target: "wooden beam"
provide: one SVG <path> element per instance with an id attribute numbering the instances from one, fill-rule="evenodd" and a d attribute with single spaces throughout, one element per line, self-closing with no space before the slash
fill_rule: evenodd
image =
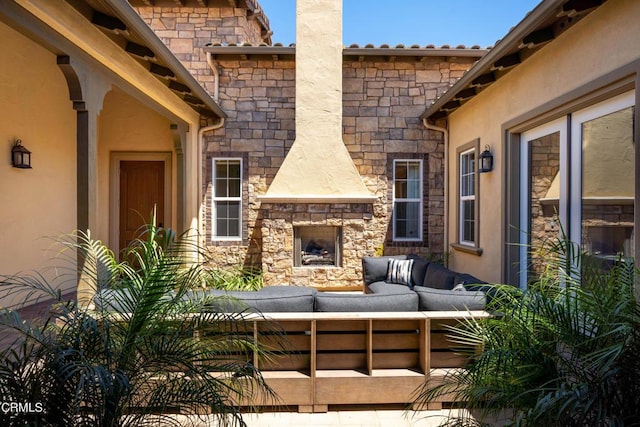
<path id="1" fill-rule="evenodd" d="M 585 11 L 602 5 L 605 0 L 568 0 L 562 7 L 562 12 L 569 16 L 573 16 L 580 13 Z"/>
<path id="2" fill-rule="evenodd" d="M 447 112 L 443 110 L 439 110 L 439 111 L 433 114 L 429 117 L 429 120 L 433 120 L 434 121 L 446 118 L 447 116 Z"/>
<path id="3" fill-rule="evenodd" d="M 455 100 L 454 100 L 447 103 L 442 106 L 442 110 L 449 111 L 451 111 L 457 109 L 461 105 L 459 101 Z"/>
<path id="4" fill-rule="evenodd" d="M 481 87 L 492 83 L 496 81 L 496 78 L 494 73 L 493 72 L 489 72 L 489 73 L 481 75 L 474 79 L 471 84 L 472 87 Z"/>
<path id="5" fill-rule="evenodd" d="M 190 95 L 189 96 L 188 94 L 183 96 L 184 101 L 190 104 L 203 107 L 205 106 L 205 104 L 202 100 L 197 97 Z"/>
<path id="6" fill-rule="evenodd" d="M 155 63 L 151 63 L 150 66 L 150 72 L 160 77 L 166 78 L 169 79 L 175 79 L 175 75 L 173 71 L 167 67 L 161 66 Z"/>
<path id="7" fill-rule="evenodd" d="M 156 61 L 155 53 L 147 47 L 130 41 L 128 41 L 125 48 L 126 51 L 131 54 L 137 56 L 146 60 Z"/>
<path id="8" fill-rule="evenodd" d="M 93 24 L 114 32 L 119 33 L 117 32 L 127 33 L 127 28 L 124 22 L 117 18 L 103 13 L 98 11 L 93 11 L 91 21 Z"/>
<path id="9" fill-rule="evenodd" d="M 493 66 L 493 70 L 500 70 L 512 67 L 517 65 L 521 63 L 520 55 L 518 51 L 516 53 L 504 56 L 495 62 Z"/>
<path id="10" fill-rule="evenodd" d="M 184 94 L 191 94 L 191 89 L 187 86 L 181 83 L 172 80 L 171 82 L 170 80 L 168 87 L 173 90 Z"/>
<path id="11" fill-rule="evenodd" d="M 547 27 L 532 32 L 523 38 L 520 48 L 526 47 L 530 48 L 549 42 L 555 38 L 554 32 L 552 27 Z"/>
<path id="12" fill-rule="evenodd" d="M 473 87 L 469 87 L 460 91 L 455 95 L 453 99 L 456 100 L 462 100 L 470 98 L 476 95 L 476 91 Z"/>

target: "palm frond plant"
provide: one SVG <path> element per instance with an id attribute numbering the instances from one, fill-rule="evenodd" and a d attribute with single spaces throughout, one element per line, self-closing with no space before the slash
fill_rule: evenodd
<path id="1" fill-rule="evenodd" d="M 495 313 L 492 318 L 469 320 L 451 330 L 450 340 L 482 351 L 468 354 L 467 367 L 449 373 L 442 384 L 427 383 L 416 393 L 416 402 L 424 403 L 450 393 L 469 410 L 448 419 L 443 425 L 454 426 L 492 425 L 501 417 L 501 424 L 520 426 L 621 426 L 640 425 L 640 312 L 633 290 L 638 276 L 635 267 L 622 258 L 607 266 L 590 255 L 581 253 L 580 248 L 564 237 L 548 246 L 545 254 L 546 270 L 524 291 L 508 286 L 493 286 L 494 297 L 488 308 Z"/>
<path id="2" fill-rule="evenodd" d="M 208 279 L 206 286 L 211 288 L 224 290 L 255 291 L 263 288 L 263 277 L 260 270 L 249 268 L 244 268 L 239 266 L 234 268 L 222 268 L 210 269 L 208 273 Z"/>
<path id="3" fill-rule="evenodd" d="M 90 302 L 88 306 L 65 300 L 53 284 L 38 275 L 1 278 L 0 290 L 5 294 L 21 293 L 25 297 L 53 300 L 47 312 L 31 321 L 23 319 L 18 308 L 0 310 L 0 335 L 3 339 L 0 355 L 0 393 L 3 402 L 16 402 L 17 411 L 0 411 L 0 425 L 120 426 L 125 425 L 170 425 L 179 423 L 170 412 L 193 415 L 209 412 L 221 426 L 245 425 L 239 406 L 260 397 L 270 399 L 275 398 L 256 367 L 252 364 L 253 356 L 264 357 L 269 355 L 254 342 L 247 313 L 221 313 L 210 310 L 210 301 L 197 291 L 209 278 L 203 262 L 184 263 L 201 249 L 187 236 L 176 237 L 170 230 L 161 229 L 151 223 L 143 236 L 128 247 L 124 262 L 119 262 L 106 245 L 92 239 L 89 233 L 77 233 L 62 242 L 74 258 L 77 252 L 81 257 L 80 288 L 98 293 L 90 301 L 78 294 L 78 300 Z"/>

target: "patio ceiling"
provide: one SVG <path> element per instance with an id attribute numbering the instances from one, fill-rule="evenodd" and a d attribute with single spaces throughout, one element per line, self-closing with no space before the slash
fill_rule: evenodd
<path id="1" fill-rule="evenodd" d="M 156 35 L 153 31 L 140 17 L 126 0 L 86 0 L 82 2 L 70 2 L 70 4 L 121 48 L 184 101 L 189 106 L 203 116 L 213 118 L 219 117 L 223 118 L 228 116 L 223 110 L 168 48 Z"/>
<path id="2" fill-rule="evenodd" d="M 498 41 L 493 49 L 466 72 L 464 76 L 459 80 L 443 95 L 429 106 L 421 117 L 432 122 L 443 119 L 463 105 L 483 90 L 501 78 L 530 57 L 543 47 L 566 31 L 587 15 L 606 2 L 608 0 L 544 0 L 534 9 L 516 26 L 512 28 L 502 40 Z"/>

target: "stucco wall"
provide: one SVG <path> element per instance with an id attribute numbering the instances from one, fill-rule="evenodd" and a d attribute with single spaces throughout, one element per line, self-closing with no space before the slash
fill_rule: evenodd
<path id="1" fill-rule="evenodd" d="M 449 154 L 451 159 L 449 171 L 450 188 L 449 235 L 453 243 L 456 235 L 456 178 L 455 155 L 457 147 L 479 137 L 481 146 L 491 144 L 494 154 L 494 172 L 480 175 L 480 245 L 484 251 L 480 257 L 461 252 L 453 252 L 449 262 L 452 268 L 468 271 L 486 280 L 497 282 L 501 280 L 501 263 L 503 239 L 495 237 L 502 235 L 503 225 L 500 220 L 503 207 L 501 203 L 502 180 L 504 175 L 502 146 L 503 142 L 502 124 L 531 111 L 572 90 L 583 86 L 621 66 L 640 58 L 640 19 L 640 2 L 633 0 L 611 0 L 586 17 L 515 69 L 450 115 L 450 142 Z"/>
<path id="2" fill-rule="evenodd" d="M 110 160 L 112 152 L 142 153 L 147 152 L 173 152 L 173 141 L 170 126 L 170 121 L 119 89 L 115 88 L 106 94 L 98 123 L 98 181 L 99 195 L 98 202 L 99 218 L 99 226 L 95 236 L 106 242 L 112 249 L 116 249 L 110 240 L 109 231 L 110 213 Z M 176 202 L 177 194 L 176 157 L 174 152 L 172 156 L 171 198 L 173 202 L 171 213 L 171 227 L 176 229 L 177 207 Z"/>
<path id="3" fill-rule="evenodd" d="M 56 64 L 57 57 L 0 22 L 0 38 L 3 48 L 3 59 L 0 64 L 0 225 L 0 274 L 10 274 L 50 265 L 50 258 L 56 253 L 50 250 L 53 239 L 62 234 L 72 232 L 76 226 L 76 113 L 72 108 L 65 79 Z M 21 139 L 26 147 L 32 151 L 32 169 L 16 169 L 11 166 L 10 153 L 15 138 Z"/>

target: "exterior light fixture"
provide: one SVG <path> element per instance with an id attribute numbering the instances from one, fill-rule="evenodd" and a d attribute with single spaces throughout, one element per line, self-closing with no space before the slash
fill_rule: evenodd
<path id="1" fill-rule="evenodd" d="M 22 145 L 22 141 L 19 139 L 17 139 L 14 144 L 12 148 L 11 153 L 12 166 L 16 168 L 27 169 L 31 168 L 31 152 L 27 148 Z"/>
<path id="2" fill-rule="evenodd" d="M 484 173 L 492 171 L 493 167 L 493 156 L 490 150 L 490 146 L 486 145 L 484 151 L 480 154 L 479 159 L 479 172 Z"/>

